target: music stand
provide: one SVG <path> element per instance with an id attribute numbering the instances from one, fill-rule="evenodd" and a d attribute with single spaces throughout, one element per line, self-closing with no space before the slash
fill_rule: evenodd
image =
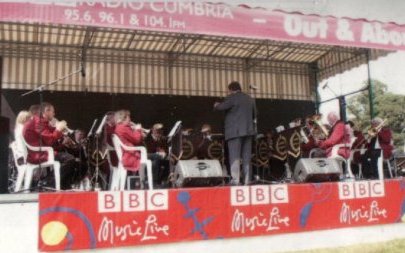
<path id="1" fill-rule="evenodd" d="M 106 115 L 105 114 L 95 133 L 94 134 L 96 146 L 96 148 L 94 152 L 97 153 L 101 152 L 100 151 L 99 144 L 99 138 L 101 134 L 102 133 L 108 116 Z M 94 178 L 94 190 L 96 191 L 100 191 L 101 189 L 101 188 L 98 181 L 99 177 L 99 167 L 100 163 L 99 159 L 99 155 L 97 154 L 96 157 L 95 175 L 93 176 L 91 182 Z"/>
<path id="2" fill-rule="evenodd" d="M 79 68 L 73 72 L 70 73 L 57 79 L 46 84 L 41 85 L 29 91 L 22 94 L 21 97 L 24 97 L 28 95 L 32 94 L 36 92 L 39 94 L 39 101 L 40 109 L 39 114 L 40 120 L 42 117 L 43 92 L 47 86 L 48 87 L 49 87 L 55 84 L 60 81 L 61 81 L 82 71 L 83 67 L 82 63 L 81 63 Z M 46 188 L 48 190 L 51 188 L 45 187 L 43 187 L 40 176 L 36 187 L 34 188 L 30 188 L 30 190 L 35 189 L 39 191 Z M 39 147 L 41 151 L 42 148 L 42 141 L 41 134 L 42 130 L 42 126 L 40 123 L 40 127 L 39 132 L 40 130 L 39 139 Z M 40 175 L 42 175 L 42 169 L 43 169 L 41 165 L 42 162 L 40 160 L 39 167 L 39 171 Z M 55 191 L 55 189 L 51 189 L 53 190 Z"/>
<path id="3" fill-rule="evenodd" d="M 169 148 L 168 153 L 169 151 L 169 167 L 170 171 L 169 180 L 173 185 L 174 183 L 174 178 L 170 178 L 172 177 L 177 163 L 181 158 L 183 152 L 182 149 L 182 123 L 181 121 L 177 121 L 170 131 L 168 136 L 167 137 L 167 141 Z"/>

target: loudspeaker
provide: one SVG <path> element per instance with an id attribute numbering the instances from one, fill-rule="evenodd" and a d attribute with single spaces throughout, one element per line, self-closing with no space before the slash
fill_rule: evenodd
<path id="1" fill-rule="evenodd" d="M 294 174 L 294 180 L 297 182 L 315 182 L 334 181 L 338 181 L 342 173 L 342 170 L 340 166 L 338 161 L 334 159 L 318 158 L 301 158 L 297 163 L 295 167 Z"/>
<path id="2" fill-rule="evenodd" d="M 203 186 L 213 186 L 221 184 L 223 180 L 222 168 L 218 160 L 180 160 L 177 164 L 174 172 L 175 186 L 180 187 Z"/>

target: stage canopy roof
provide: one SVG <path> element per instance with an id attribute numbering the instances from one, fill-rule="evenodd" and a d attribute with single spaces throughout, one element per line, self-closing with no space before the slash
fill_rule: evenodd
<path id="1" fill-rule="evenodd" d="M 24 3 L 12 2 L 0 2 L 0 43 L 9 49 L 9 54 L 19 54 L 22 50 L 35 55 L 36 51 L 27 49 L 32 46 L 75 48 L 82 58 L 88 49 L 104 49 L 122 51 L 134 51 L 166 53 L 175 58 L 180 55 L 194 55 L 246 59 L 248 68 L 253 68 L 266 61 L 311 64 L 317 67 L 318 80 L 326 78 L 366 62 L 367 57 L 374 58 L 393 50 L 405 50 L 405 27 L 393 24 L 343 18 L 325 17 L 259 9 L 252 9 L 245 6 L 234 7 L 223 4 L 179 2 L 116 2 L 106 3 L 80 2 L 62 3 L 41 1 Z"/>

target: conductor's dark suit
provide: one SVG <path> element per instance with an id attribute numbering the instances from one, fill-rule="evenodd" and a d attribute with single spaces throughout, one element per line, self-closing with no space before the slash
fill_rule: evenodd
<path id="1" fill-rule="evenodd" d="M 215 106 L 215 109 L 225 111 L 226 114 L 225 119 L 225 140 L 227 141 L 229 152 L 229 160 L 231 167 L 231 173 L 232 179 L 231 184 L 239 184 L 240 159 L 242 158 L 244 179 L 244 183 L 248 184 L 250 180 L 250 166 L 252 142 L 252 138 L 256 133 L 256 108 L 254 100 L 248 95 L 240 91 L 236 91 L 225 98 L 225 101 Z"/>

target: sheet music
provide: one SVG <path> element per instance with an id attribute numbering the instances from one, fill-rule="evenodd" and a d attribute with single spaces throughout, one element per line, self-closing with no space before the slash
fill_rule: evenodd
<path id="1" fill-rule="evenodd" d="M 181 121 L 177 121 L 171 130 L 168 136 L 168 142 L 170 142 L 173 137 L 176 133 L 179 128 L 180 126 L 181 128 L 181 123 L 182 123 Z"/>
<path id="2" fill-rule="evenodd" d="M 96 132 L 96 135 L 100 135 L 102 131 L 106 121 L 107 117 L 107 115 L 105 115 L 102 120 Z"/>

